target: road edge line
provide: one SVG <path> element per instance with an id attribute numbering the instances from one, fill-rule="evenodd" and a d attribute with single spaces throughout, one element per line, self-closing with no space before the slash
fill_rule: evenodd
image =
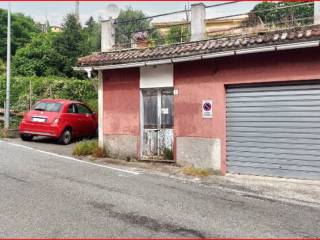
<path id="1" fill-rule="evenodd" d="M 83 163 L 100 167 L 112 170 L 123 172 L 135 175 L 139 175 L 142 173 L 129 170 L 122 169 L 99 164 L 90 162 L 72 157 L 67 156 L 50 152 L 23 145 L 9 142 L 7 141 L 0 140 L 0 142 L 3 142 L 13 146 L 24 148 L 29 150 L 33 150 L 41 153 L 53 156 L 70 160 L 75 161 L 81 163 Z"/>

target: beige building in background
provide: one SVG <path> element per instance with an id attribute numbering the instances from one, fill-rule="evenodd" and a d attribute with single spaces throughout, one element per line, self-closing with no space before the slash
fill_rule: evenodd
<path id="1" fill-rule="evenodd" d="M 205 20 L 206 26 L 206 32 L 208 36 L 213 36 L 222 33 L 222 32 L 235 31 L 237 27 L 240 27 L 242 22 L 247 19 L 248 15 L 244 15 L 236 18 L 218 19 L 207 19 Z M 155 27 L 156 27 L 162 36 L 166 36 L 169 32 L 172 26 L 181 24 L 181 26 L 186 26 L 189 24 L 185 21 L 173 21 L 169 22 L 156 22 L 151 24 Z"/>
<path id="2" fill-rule="evenodd" d="M 62 32 L 62 28 L 59 26 L 50 26 L 50 30 L 53 32 Z"/>

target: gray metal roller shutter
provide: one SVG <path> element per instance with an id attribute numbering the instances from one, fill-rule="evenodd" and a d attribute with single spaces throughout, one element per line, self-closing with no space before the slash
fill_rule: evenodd
<path id="1" fill-rule="evenodd" d="M 228 172 L 259 175 L 287 177 L 309 179 L 320 179 L 320 83 L 307 83 L 309 84 L 250 86 L 236 86 L 227 88 L 227 166 Z"/>

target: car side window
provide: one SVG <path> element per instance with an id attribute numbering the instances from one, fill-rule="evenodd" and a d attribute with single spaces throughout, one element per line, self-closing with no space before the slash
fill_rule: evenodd
<path id="1" fill-rule="evenodd" d="M 78 113 L 83 114 L 92 114 L 92 111 L 88 108 L 85 106 L 81 104 L 77 104 Z"/>
<path id="2" fill-rule="evenodd" d="M 76 105 L 74 104 L 70 104 L 68 107 L 68 113 L 77 113 Z"/>

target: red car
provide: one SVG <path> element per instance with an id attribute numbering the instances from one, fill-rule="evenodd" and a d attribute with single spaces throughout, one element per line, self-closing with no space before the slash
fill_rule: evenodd
<path id="1" fill-rule="evenodd" d="M 24 115 L 24 117 L 20 124 L 19 129 L 21 139 L 25 141 L 31 141 L 34 136 L 46 136 L 56 138 L 60 144 L 69 144 L 73 138 L 82 137 L 92 137 L 96 135 L 98 126 L 97 115 L 91 111 L 89 107 L 82 103 L 77 101 L 57 99 L 45 99 L 36 103 L 33 109 Z"/>

